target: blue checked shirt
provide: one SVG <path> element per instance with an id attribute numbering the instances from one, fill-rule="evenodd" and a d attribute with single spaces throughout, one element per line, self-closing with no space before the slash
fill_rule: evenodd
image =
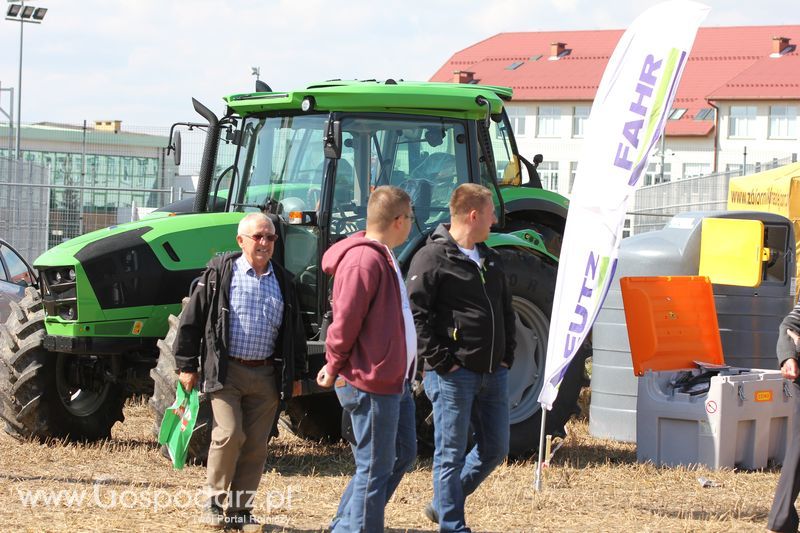
<path id="1" fill-rule="evenodd" d="M 272 356 L 282 320 L 284 303 L 279 285 L 270 262 L 264 275 L 258 276 L 243 255 L 234 264 L 230 292 L 230 310 L 229 327 L 230 331 L 229 352 L 232 357 L 250 360 L 266 359 Z"/>

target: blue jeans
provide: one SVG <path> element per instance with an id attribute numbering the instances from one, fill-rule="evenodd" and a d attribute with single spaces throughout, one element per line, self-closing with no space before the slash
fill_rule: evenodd
<path id="1" fill-rule="evenodd" d="M 426 371 L 423 381 L 426 394 L 433 404 L 435 450 L 433 460 L 433 480 L 434 496 L 432 504 L 439 517 L 439 530 L 443 532 L 461 532 L 470 531 L 465 522 L 464 507 L 466 497 L 475 491 L 479 484 L 507 457 L 509 446 L 508 368 L 501 367 L 494 373 L 476 373 L 461 367 L 443 376 L 431 371 Z M 466 454 L 471 423 L 475 446 Z"/>
<path id="2" fill-rule="evenodd" d="M 367 531 L 383 531 L 385 506 L 399 484 L 403 476 L 415 462 L 417 450 L 416 442 L 415 407 L 409 384 L 405 384 L 402 395 L 381 395 L 364 392 L 347 383 L 335 389 L 341 405 L 351 416 L 354 436 L 357 444 L 351 446 L 357 469 L 342 496 L 336 515 L 330 525 L 332 532 Z"/>

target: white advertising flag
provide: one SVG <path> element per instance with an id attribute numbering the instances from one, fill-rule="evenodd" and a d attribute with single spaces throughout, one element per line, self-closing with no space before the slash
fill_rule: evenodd
<path id="1" fill-rule="evenodd" d="M 547 349 L 545 379 L 538 401 L 547 409 L 551 409 L 566 369 L 589 332 L 607 293 L 614 274 L 628 200 L 644 173 L 650 153 L 663 131 L 698 28 L 710 10 L 706 5 L 686 0 L 672 0 L 653 6 L 636 19 L 623 35 L 608 63 L 596 94 L 587 124 L 582 153 L 579 159 L 560 257 Z"/>

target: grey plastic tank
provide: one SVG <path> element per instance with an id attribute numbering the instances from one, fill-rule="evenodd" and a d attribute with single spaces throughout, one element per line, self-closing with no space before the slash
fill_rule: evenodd
<path id="1" fill-rule="evenodd" d="M 791 222 L 782 216 L 757 212 L 691 212 L 677 215 L 661 230 L 634 236 L 622 241 L 614 280 L 593 328 L 593 356 L 589 431 L 592 436 L 628 442 L 636 442 L 636 407 L 638 384 L 633 372 L 619 281 L 622 276 L 698 275 L 702 218 L 729 218 L 762 220 L 765 225 L 765 246 L 778 252 L 776 260 L 765 268 L 762 284 L 755 288 L 714 285 L 713 289 L 724 356 L 727 364 L 750 368 L 777 369 L 775 353 L 778 325 L 792 307 L 795 266 L 794 235 Z"/>

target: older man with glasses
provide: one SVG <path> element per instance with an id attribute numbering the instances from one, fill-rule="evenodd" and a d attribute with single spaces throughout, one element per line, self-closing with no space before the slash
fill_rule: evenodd
<path id="1" fill-rule="evenodd" d="M 291 397 L 295 373 L 301 372 L 305 363 L 306 344 L 292 275 L 271 259 L 278 238 L 272 221 L 260 212 L 245 215 L 239 224 L 237 242 L 242 251 L 213 257 L 192 293 L 188 304 L 183 312 L 174 348 L 180 383 L 188 392 L 199 382 L 201 391 L 210 394 L 213 422 L 207 466 L 207 503 L 204 521 L 215 527 L 232 526 L 245 530 L 261 530 L 252 514 L 253 504 L 267 457 L 267 441 L 277 418 L 280 403 Z M 227 519 L 222 508 L 229 494 Z"/>

